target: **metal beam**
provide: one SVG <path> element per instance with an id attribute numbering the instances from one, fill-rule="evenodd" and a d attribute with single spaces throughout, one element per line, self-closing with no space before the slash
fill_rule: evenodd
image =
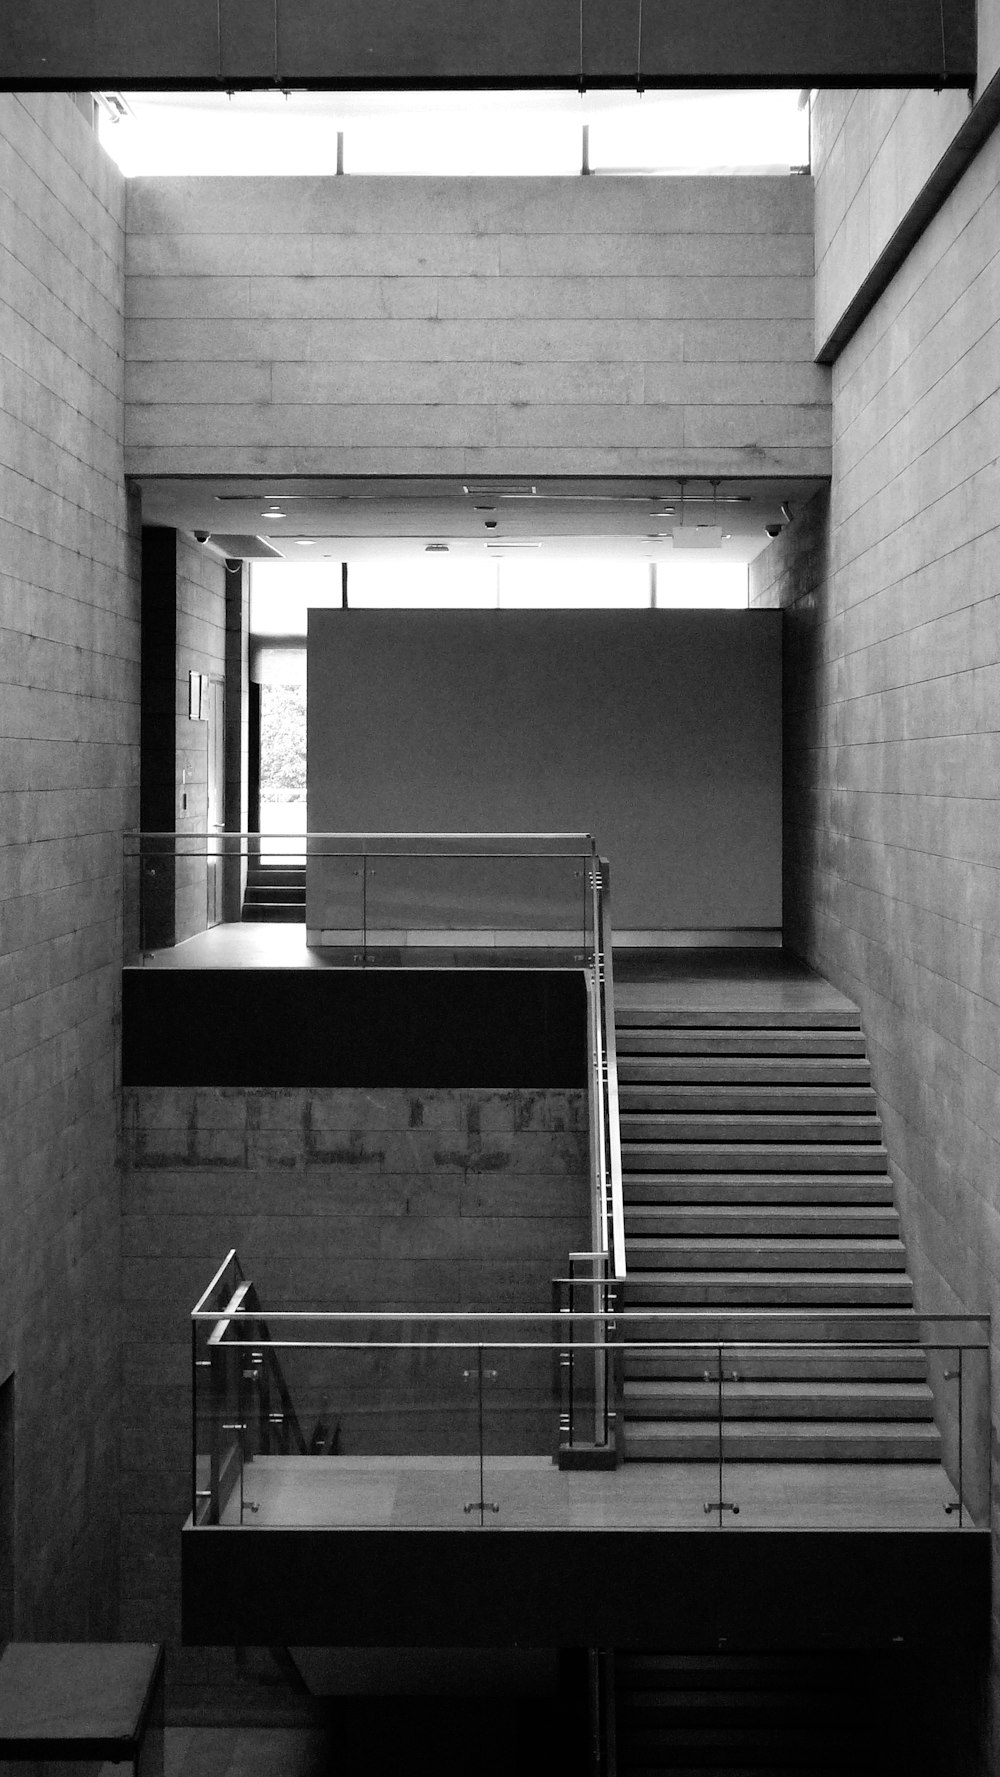
<path id="1" fill-rule="evenodd" d="M 405 7 L 397 0 L 16 0 L 0 40 L 0 89 L 258 88 L 279 85 L 340 89 L 467 87 L 794 87 L 969 86 L 976 74 L 975 0 L 729 0 L 500 0 L 427 0 Z"/>

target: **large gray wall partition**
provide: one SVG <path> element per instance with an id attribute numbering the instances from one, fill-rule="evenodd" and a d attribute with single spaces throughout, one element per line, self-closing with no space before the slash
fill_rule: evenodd
<path id="1" fill-rule="evenodd" d="M 150 178 L 129 181 L 127 287 L 128 470 L 136 474 L 611 474 L 792 475 L 829 474 L 829 372 L 812 361 L 813 295 L 812 182 L 808 177 L 485 179 L 351 176 L 340 178 Z"/>
<path id="2" fill-rule="evenodd" d="M 120 991 L 123 831 L 138 815 L 139 691 L 138 540 L 123 475 L 123 335 L 124 181 L 68 96 L 0 97 L 0 202 L 4 219 L 0 277 L 0 708 L 0 950 L 3 954 L 0 996 L 0 1384 L 14 1371 L 16 1564 L 13 1634 L 28 1639 L 83 1639 L 117 1634 L 119 1342 L 119 1207 L 116 1082 Z"/>
<path id="3" fill-rule="evenodd" d="M 324 610 L 310 613 L 308 707 L 308 813 L 313 831 L 590 831 L 611 861 L 617 930 L 776 928 L 781 924 L 780 616 L 745 612 L 380 612 Z M 316 903 L 309 911 L 310 928 L 320 925 Z"/>

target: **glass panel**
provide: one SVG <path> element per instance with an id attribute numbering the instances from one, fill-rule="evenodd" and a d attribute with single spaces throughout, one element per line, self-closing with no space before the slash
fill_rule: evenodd
<path id="1" fill-rule="evenodd" d="M 311 838 L 308 842 L 306 905 L 306 924 L 308 932 L 315 935 L 314 943 L 362 942 L 365 923 L 365 865 L 362 855 L 336 855 L 321 839 Z"/>
<path id="2" fill-rule="evenodd" d="M 481 931 L 526 933 L 569 932 L 583 935 L 586 880 L 583 862 L 579 859 L 499 856 L 471 857 L 382 856 L 368 859 L 366 881 L 367 932 L 413 932 L 453 936 Z"/>
<path id="3" fill-rule="evenodd" d="M 787 1317 L 798 1338 L 728 1340 L 638 1339 L 608 1359 L 587 1303 L 601 1286 L 588 1278 L 572 1285 L 578 1313 L 553 1319 L 482 1314 L 401 1318 L 272 1315 L 269 1330 L 251 1314 L 231 1314 L 221 1339 L 217 1317 L 195 1325 L 195 1480 L 197 1522 L 498 1529 L 530 1526 L 745 1529 L 983 1529 L 989 1521 L 989 1356 L 984 1327 L 972 1323 L 861 1316 L 823 1322 L 836 1336 L 818 1340 L 816 1319 Z M 627 1462 L 621 1462 L 604 1398 L 615 1400 L 614 1368 L 622 1367 L 628 1390 Z M 230 1304 L 224 1277 L 216 1298 Z"/>

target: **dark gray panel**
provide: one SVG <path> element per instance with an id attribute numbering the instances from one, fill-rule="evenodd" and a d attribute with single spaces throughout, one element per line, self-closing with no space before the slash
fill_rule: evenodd
<path id="1" fill-rule="evenodd" d="M 615 929 L 774 928 L 781 924 L 780 618 L 776 613 L 663 611 L 544 612 L 334 611 L 311 612 L 309 643 L 309 824 L 312 831 L 591 832 L 611 862 Z"/>
<path id="2" fill-rule="evenodd" d="M 395 0 L 291 0 L 222 0 L 221 9 L 202 0 L 25 0 L 7 27 L 0 51 L 0 86 L 31 86 L 268 85 L 281 78 L 308 85 L 518 85 L 633 84 L 639 71 L 649 85 L 967 85 L 975 76 L 975 8 L 973 0 L 882 0 L 832 0 L 809 6 L 795 0 L 646 0 L 640 11 L 639 0 L 551 0 L 542 8 L 526 0 L 436 0 L 402 9 Z"/>

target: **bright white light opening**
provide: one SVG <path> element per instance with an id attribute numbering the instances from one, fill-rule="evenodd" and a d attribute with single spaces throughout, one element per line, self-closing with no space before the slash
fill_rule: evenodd
<path id="1" fill-rule="evenodd" d="M 751 92 L 585 92 L 287 93 L 139 93 L 127 95 L 127 114 L 115 123 L 102 108 L 98 125 L 103 146 L 127 176 L 216 175 L 335 175 L 338 132 L 342 134 L 345 174 L 494 176 L 571 175 L 581 172 L 583 125 L 589 126 L 589 164 L 593 173 L 786 173 L 809 160 L 808 111 L 794 91 Z"/>
<path id="2" fill-rule="evenodd" d="M 357 561 L 349 566 L 348 602 L 351 609 L 639 609 L 656 603 L 657 608 L 747 609 L 748 603 L 748 568 L 740 562 L 657 563 L 654 578 L 649 561 L 605 559 L 599 562 L 546 558 L 527 560 L 515 555 L 478 563 L 442 557 L 429 561 L 401 559 Z M 342 603 L 340 562 L 326 566 L 264 562 L 251 565 L 251 633 L 257 640 L 305 638 L 310 608 L 336 608 Z"/>

